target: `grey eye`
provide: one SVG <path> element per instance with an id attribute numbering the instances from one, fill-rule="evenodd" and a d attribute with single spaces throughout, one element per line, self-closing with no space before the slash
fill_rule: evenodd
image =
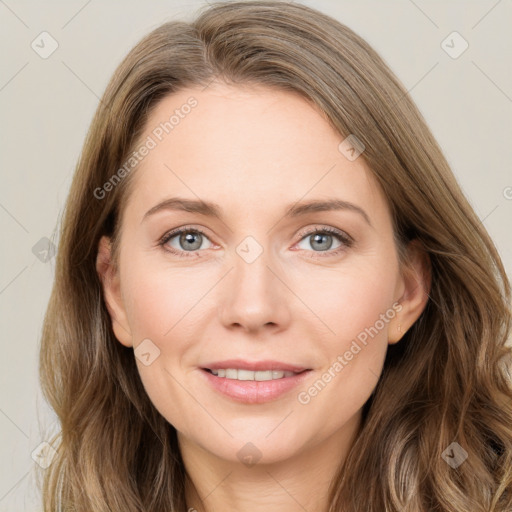
<path id="1" fill-rule="evenodd" d="M 208 240 L 205 235 L 197 231 L 193 230 L 188 230 L 176 234 L 170 237 L 167 243 L 174 249 L 184 251 L 195 251 L 202 248 L 204 249 L 206 247 L 202 247 L 204 241 Z M 177 239 L 178 243 L 177 245 L 171 241 Z"/>
<path id="2" fill-rule="evenodd" d="M 326 251 L 331 249 L 333 245 L 333 240 L 337 238 L 334 234 L 317 232 L 306 236 L 298 243 L 300 244 L 309 239 L 311 240 L 310 245 L 315 251 Z M 308 250 L 308 247 L 301 247 L 299 248 Z M 340 241 L 338 246 L 333 248 L 341 247 L 342 243 L 341 245 Z"/>

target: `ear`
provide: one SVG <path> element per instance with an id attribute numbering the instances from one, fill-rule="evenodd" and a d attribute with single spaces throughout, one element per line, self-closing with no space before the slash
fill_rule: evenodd
<path id="1" fill-rule="evenodd" d="M 402 338 L 405 333 L 416 321 L 423 311 L 427 303 L 431 287 L 431 266 L 430 259 L 427 253 L 423 248 L 419 240 L 411 240 L 407 248 L 406 262 L 401 270 L 400 287 L 402 291 L 400 298 L 396 301 L 401 305 L 401 308 L 391 322 L 389 327 L 388 344 L 395 344 Z"/>
<path id="2" fill-rule="evenodd" d="M 131 331 L 127 319 L 127 317 L 122 298 L 120 286 L 120 278 L 118 269 L 114 268 L 112 261 L 111 242 L 110 238 L 103 236 L 99 241 L 96 263 L 96 269 L 102 284 L 104 298 L 111 320 L 114 333 L 119 342 L 128 347 L 133 346 Z"/>

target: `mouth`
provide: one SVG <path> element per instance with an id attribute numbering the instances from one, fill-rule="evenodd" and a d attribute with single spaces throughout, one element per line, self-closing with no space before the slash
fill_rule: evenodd
<path id="1" fill-rule="evenodd" d="M 253 371 L 249 370 L 232 368 L 218 369 L 214 369 L 204 368 L 204 370 L 220 378 L 231 379 L 241 381 L 265 381 L 276 380 L 295 376 L 310 370 L 303 370 L 299 372 L 280 370 L 267 370 Z"/>
<path id="2" fill-rule="evenodd" d="M 241 403 L 250 404 L 259 404 L 272 401 L 284 396 L 306 379 L 312 371 L 311 369 L 274 362 L 268 362 L 252 363 L 236 361 L 228 362 L 214 363 L 200 369 L 206 380 L 213 389 L 224 396 Z"/>

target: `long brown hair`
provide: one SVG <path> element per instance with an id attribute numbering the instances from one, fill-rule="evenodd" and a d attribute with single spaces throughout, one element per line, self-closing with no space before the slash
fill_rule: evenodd
<path id="1" fill-rule="evenodd" d="M 258 84 L 298 93 L 318 106 L 342 138 L 354 133 L 366 148 L 363 155 L 389 201 L 398 248 L 417 238 L 430 258 L 432 286 L 425 311 L 397 345 L 390 346 L 379 383 L 365 406 L 364 422 L 360 435 L 332 482 L 329 511 L 500 512 L 512 510 L 512 393 L 507 370 L 511 352 L 506 343 L 511 328 L 510 285 L 495 246 L 460 189 L 436 141 L 407 92 L 376 52 L 360 37 L 338 21 L 302 4 L 273 1 L 213 3 L 191 23 L 173 21 L 156 28 L 133 48 L 115 72 L 97 108 L 72 183 L 61 228 L 54 286 L 45 319 L 40 356 L 41 380 L 45 395 L 60 419 L 61 433 L 51 441 L 58 452 L 44 475 L 44 511 L 185 511 L 184 484 L 186 478 L 174 428 L 155 409 L 141 384 L 132 351 L 115 340 L 95 264 L 100 236 L 116 236 L 133 171 L 100 198 L 96 191 L 112 178 L 134 150 L 151 109 L 166 95 L 190 86 L 207 86 L 213 79 L 233 84 Z M 455 468 L 442 455 L 455 442 L 467 452 L 467 459 Z"/>

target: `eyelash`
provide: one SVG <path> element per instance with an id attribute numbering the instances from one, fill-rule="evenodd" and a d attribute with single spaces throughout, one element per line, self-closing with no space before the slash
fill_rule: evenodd
<path id="1" fill-rule="evenodd" d="M 342 245 L 334 250 L 324 251 L 311 251 L 318 254 L 318 256 L 309 256 L 314 258 L 321 257 L 336 256 L 348 248 L 352 247 L 354 240 L 345 233 L 334 228 L 328 227 L 322 228 L 315 228 L 304 233 L 302 233 L 299 242 L 311 235 L 316 234 L 327 234 L 335 236 L 340 241 Z M 180 257 L 198 257 L 198 251 L 178 251 L 172 248 L 166 246 L 167 242 L 176 236 L 185 233 L 198 233 L 208 238 L 205 232 L 198 228 L 194 228 L 186 226 L 166 233 L 158 242 L 158 245 L 162 247 L 164 250 Z M 320 254 L 324 252 L 327 254 Z"/>

